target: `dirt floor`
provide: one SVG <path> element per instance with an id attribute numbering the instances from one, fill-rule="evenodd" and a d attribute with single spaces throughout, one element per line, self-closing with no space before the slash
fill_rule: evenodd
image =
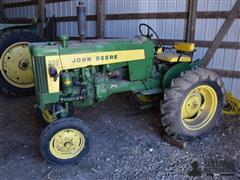
<path id="1" fill-rule="evenodd" d="M 163 179 L 184 179 L 191 169 L 191 163 L 196 160 L 202 170 L 206 160 L 212 159 L 218 161 L 233 160 L 237 168 L 237 172 L 236 176 L 240 177 L 240 168 L 238 164 L 240 157 L 240 117 L 233 117 L 223 118 L 219 128 L 216 128 L 207 135 L 201 138 L 190 142 L 185 150 L 172 146 L 162 140 L 161 136 L 162 132 L 160 121 L 158 108 L 144 110 L 140 110 L 138 105 L 134 101 L 132 97 L 127 94 L 113 95 L 108 101 L 90 108 L 76 109 L 75 116 L 84 120 L 88 123 L 94 134 L 95 140 L 88 155 L 86 156 L 77 164 L 61 166 L 48 164 L 42 157 L 39 150 L 39 138 L 43 128 L 40 127 L 35 117 L 33 107 L 34 101 L 34 97 L 18 98 L 5 97 L 0 93 L 0 179 Z"/>

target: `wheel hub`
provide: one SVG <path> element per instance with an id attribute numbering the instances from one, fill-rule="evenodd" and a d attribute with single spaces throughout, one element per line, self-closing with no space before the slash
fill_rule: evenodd
<path id="1" fill-rule="evenodd" d="M 186 102 L 185 111 L 187 115 L 187 117 L 191 117 L 195 115 L 199 110 L 201 105 L 202 99 L 202 98 L 199 92 L 193 92 L 193 94 L 188 98 Z"/>
<path id="2" fill-rule="evenodd" d="M 54 156 L 60 159 L 67 159 L 75 157 L 82 151 L 85 145 L 85 139 L 83 135 L 80 131 L 73 129 L 67 129 L 59 132 L 54 135 L 50 142 L 50 150 Z"/>
<path id="3" fill-rule="evenodd" d="M 28 60 L 24 59 L 22 60 L 20 60 L 19 63 L 19 68 L 24 71 L 28 69 L 29 68 L 29 64 L 30 64 Z"/>

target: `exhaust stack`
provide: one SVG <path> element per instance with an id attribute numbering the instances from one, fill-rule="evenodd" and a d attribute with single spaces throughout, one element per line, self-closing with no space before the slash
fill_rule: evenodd
<path id="1" fill-rule="evenodd" d="M 81 42 L 85 40 L 86 36 L 86 5 L 85 7 L 84 2 L 79 2 L 77 7 L 77 11 L 78 27 L 78 34 Z"/>

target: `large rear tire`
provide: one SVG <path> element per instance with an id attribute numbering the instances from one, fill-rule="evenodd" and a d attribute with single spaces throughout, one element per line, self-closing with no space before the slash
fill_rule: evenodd
<path id="1" fill-rule="evenodd" d="M 0 39 L 0 56 L 1 54 L 0 63 L 0 89 L 6 94 L 14 96 L 23 96 L 30 95 L 34 94 L 34 81 L 33 77 L 32 68 L 31 55 L 28 47 L 28 43 L 33 42 L 39 42 L 44 40 L 33 31 L 25 29 L 17 29 L 15 30 L 9 30 L 1 34 Z"/>
<path id="2" fill-rule="evenodd" d="M 214 72 L 204 69 L 200 68 L 195 70 L 191 70 L 184 73 L 178 78 L 174 79 L 171 84 L 171 88 L 167 89 L 164 93 L 164 98 L 163 102 L 161 106 L 161 112 L 163 116 L 161 121 L 164 126 L 166 131 L 168 135 L 173 136 L 190 139 L 196 137 L 200 136 L 207 132 L 215 126 L 218 122 L 220 118 L 223 105 L 223 95 L 224 91 L 223 84 L 220 78 Z"/>

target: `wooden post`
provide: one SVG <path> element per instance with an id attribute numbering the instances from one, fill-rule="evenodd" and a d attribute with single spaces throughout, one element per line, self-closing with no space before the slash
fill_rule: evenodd
<path id="1" fill-rule="evenodd" d="M 49 40 L 52 41 L 57 41 L 57 24 L 55 15 L 54 15 L 50 18 L 49 23 L 49 28 L 48 26 L 49 32 L 48 31 L 49 34 Z"/>
<path id="2" fill-rule="evenodd" d="M 234 21 L 239 15 L 240 13 L 240 0 L 237 0 L 232 9 L 229 13 L 229 14 L 224 23 L 215 37 L 212 44 L 206 53 L 203 58 L 203 65 L 206 67 L 210 61 L 219 46 L 220 46 L 223 39 L 226 34 Z"/>
<path id="3" fill-rule="evenodd" d="M 188 13 L 188 17 L 186 33 L 186 41 L 189 42 L 194 42 L 195 36 L 196 21 L 197 17 L 197 8 L 198 0 L 189 0 Z"/>
<path id="4" fill-rule="evenodd" d="M 38 0 L 38 18 L 40 22 L 39 21 L 38 28 L 38 33 L 42 36 L 44 36 L 44 32 L 45 16 L 45 9 L 46 5 L 45 7 L 46 3 L 45 0 Z"/>
<path id="5" fill-rule="evenodd" d="M 4 2 L 0 1 L 0 13 L 3 13 L 3 3 Z"/>
<path id="6" fill-rule="evenodd" d="M 9 23 L 9 22 L 8 18 L 4 15 L 4 4 L 1 0 L 0 5 L 0 23 Z"/>
<path id="7" fill-rule="evenodd" d="M 52 26 L 52 39 L 53 41 L 57 41 L 57 24 L 55 14 L 52 18 L 52 22 L 51 20 Z"/>
<path id="8" fill-rule="evenodd" d="M 105 34 L 105 0 L 96 0 L 97 5 L 96 8 L 97 6 L 96 10 L 97 18 L 96 28 L 96 32 L 97 38 L 104 38 Z"/>

